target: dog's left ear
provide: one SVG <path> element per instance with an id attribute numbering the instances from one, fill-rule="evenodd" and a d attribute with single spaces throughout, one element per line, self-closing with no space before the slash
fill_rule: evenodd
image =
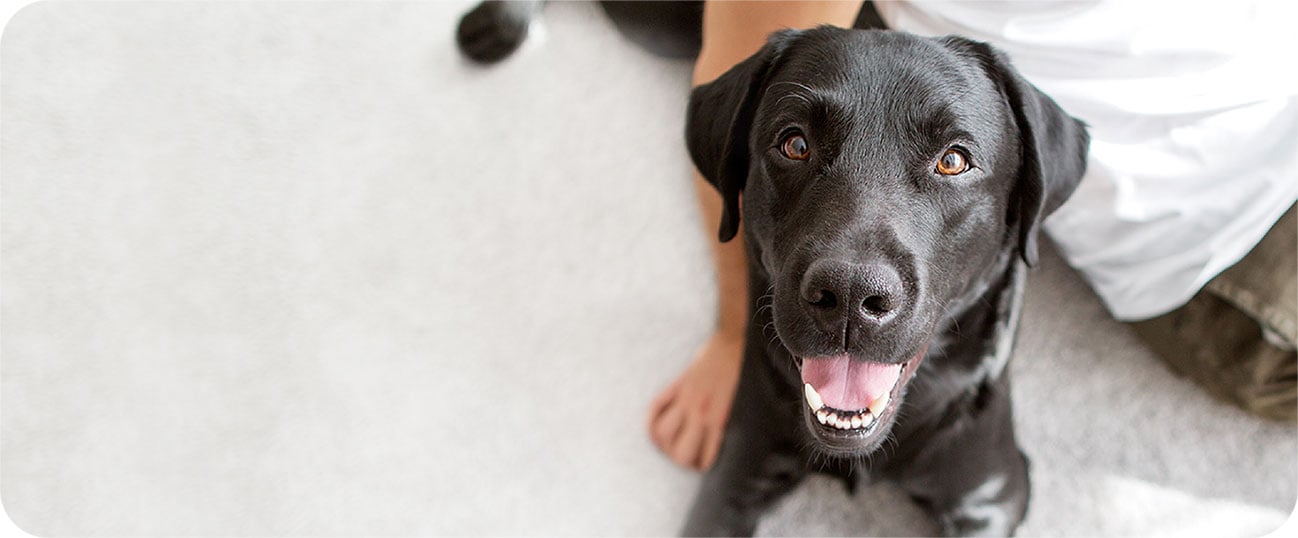
<path id="1" fill-rule="evenodd" d="M 749 137 L 756 110 L 769 73 L 790 43 L 803 32 L 795 30 L 784 30 L 772 34 L 763 48 L 716 79 L 693 90 L 690 98 L 686 122 L 686 142 L 691 157 L 697 169 L 722 195 L 723 205 L 719 234 L 720 242 L 730 241 L 737 233 L 740 220 L 739 202 L 740 194 L 745 186 L 750 164 Z"/>
<path id="2" fill-rule="evenodd" d="M 1012 193 L 1007 223 L 1018 225 L 1020 252 L 1029 266 L 1035 266 L 1038 260 L 1038 238 L 1042 221 L 1059 207 L 1075 190 L 1086 170 L 1089 136 L 1084 123 L 1068 115 L 1050 98 L 1024 79 L 1013 67 L 1005 54 L 987 44 L 958 37 L 946 37 L 941 40 L 948 47 L 963 55 L 973 55 L 1004 96 L 1020 133 L 1021 161 L 1018 181 Z"/>

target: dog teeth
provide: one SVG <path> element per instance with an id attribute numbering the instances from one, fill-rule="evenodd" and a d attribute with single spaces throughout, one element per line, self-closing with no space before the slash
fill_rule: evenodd
<path id="1" fill-rule="evenodd" d="M 816 420 L 824 425 L 843 430 L 848 430 L 859 429 L 868 427 L 875 421 L 875 417 L 867 410 L 863 410 L 853 414 L 830 409 L 825 406 L 815 412 Z"/>
<path id="2" fill-rule="evenodd" d="M 842 411 L 825 406 L 822 398 L 816 389 L 809 383 L 804 383 L 804 394 L 807 404 L 815 416 L 817 421 L 826 426 L 844 430 L 860 429 L 869 427 L 883 414 L 890 402 L 890 394 L 886 393 L 878 398 L 865 409 L 856 412 Z M 904 371 L 904 364 L 898 367 Z"/>
<path id="3" fill-rule="evenodd" d="M 822 399 L 816 390 L 811 384 L 804 384 L 804 391 L 806 400 L 812 411 L 819 411 L 824 407 Z"/>
<path id="4" fill-rule="evenodd" d="M 874 416 L 870 413 L 861 413 L 862 421 L 862 427 L 867 427 L 871 425 L 874 421 Z"/>
<path id="5" fill-rule="evenodd" d="M 890 400 L 889 394 L 885 393 L 868 406 L 869 411 L 876 416 L 881 416 L 883 411 L 885 410 Z"/>

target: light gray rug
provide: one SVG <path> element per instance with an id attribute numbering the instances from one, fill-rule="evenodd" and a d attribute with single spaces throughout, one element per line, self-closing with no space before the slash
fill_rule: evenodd
<path id="1" fill-rule="evenodd" d="M 709 331 L 715 300 L 705 233 L 698 220 L 681 134 L 690 65 L 649 56 L 624 40 L 593 4 L 552 4 L 537 38 L 503 65 L 484 70 L 462 62 L 453 47 L 453 28 L 466 3 L 34 3 L 11 20 L 0 46 L 1 225 L 0 488 L 6 512 L 21 528 L 39 535 L 662 535 L 677 530 L 699 478 L 660 457 L 645 435 L 645 406 L 681 368 Z M 1051 252 L 1031 278 L 1014 377 L 1019 436 L 1032 461 L 1033 500 L 1022 534 L 1056 536 L 1256 536 L 1273 530 L 1294 510 L 1298 441 L 1294 428 L 1250 418 L 1172 375 L 1121 325 L 1110 320 L 1082 282 Z M 762 522 L 765 535 L 924 534 L 932 529 L 916 509 L 885 484 L 849 499 L 835 481 L 810 479 Z"/>

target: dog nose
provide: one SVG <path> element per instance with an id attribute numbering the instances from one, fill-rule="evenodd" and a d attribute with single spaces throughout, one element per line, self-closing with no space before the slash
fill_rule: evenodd
<path id="1" fill-rule="evenodd" d="M 830 259 L 821 259 L 812 263 L 804 275 L 801 288 L 802 296 L 813 316 L 826 331 L 841 331 L 846 323 L 860 323 L 866 326 L 880 326 L 891 320 L 896 312 L 904 307 L 904 289 L 900 276 L 896 270 L 886 264 L 874 263 L 862 264 Z"/>

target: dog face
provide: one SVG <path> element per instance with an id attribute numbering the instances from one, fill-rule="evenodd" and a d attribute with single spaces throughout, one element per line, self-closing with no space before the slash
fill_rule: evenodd
<path id="1" fill-rule="evenodd" d="M 953 306 L 969 300 L 1014 251 L 1033 265 L 1039 222 L 1069 195 L 1083 174 L 1088 141 L 1084 127 L 1015 73 L 1003 56 L 986 45 L 959 38 L 928 39 L 897 32 L 822 29 L 778 32 L 760 52 L 692 94 L 686 136 L 696 167 L 720 190 L 725 204 L 720 233 L 723 242 L 737 234 L 742 191 L 742 213 L 756 271 L 769 278 L 772 313 L 778 339 L 796 360 L 804 383 L 806 425 L 824 452 L 845 455 L 866 454 L 879 446 L 894 423 L 908 384 Z"/>

